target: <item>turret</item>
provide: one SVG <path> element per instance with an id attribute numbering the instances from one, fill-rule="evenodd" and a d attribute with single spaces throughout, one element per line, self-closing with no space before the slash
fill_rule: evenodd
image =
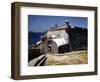
<path id="1" fill-rule="evenodd" d="M 70 25 L 69 26 L 69 21 L 67 20 L 65 20 L 65 25 L 68 29 Z"/>

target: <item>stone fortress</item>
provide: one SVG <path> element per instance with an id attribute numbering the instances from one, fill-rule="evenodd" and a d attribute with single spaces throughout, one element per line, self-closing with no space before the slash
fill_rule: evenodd
<path id="1" fill-rule="evenodd" d="M 36 43 L 35 47 L 33 46 L 32 48 L 40 49 L 42 53 L 46 53 L 45 54 L 49 52 L 54 53 L 60 53 L 69 52 L 74 50 L 74 51 L 76 50 L 87 49 L 87 29 L 85 28 L 77 27 L 71 28 L 71 26 L 70 26 L 68 21 L 66 20 L 64 25 L 60 26 L 57 25 L 57 24 L 53 27 L 49 28 L 48 31 L 45 32 L 44 35 L 41 36 L 41 40 Z"/>
<path id="2" fill-rule="evenodd" d="M 45 62 L 46 58 L 46 57 L 43 56 L 43 57 L 40 55 L 44 54 L 46 55 L 48 53 L 52 53 L 53 55 L 56 54 L 60 55 L 60 53 L 72 52 L 73 51 L 87 50 L 87 44 L 88 46 L 87 39 L 87 32 L 88 32 L 87 28 L 80 27 L 76 26 L 72 27 L 66 19 L 64 25 L 60 26 L 57 25 L 57 23 L 54 27 L 50 27 L 41 37 L 40 41 L 39 41 L 34 45 L 35 44 L 31 45 L 31 48 L 29 45 L 29 53 L 28 51 L 29 58 L 29 62 L 32 58 L 33 59 L 37 57 L 40 57 L 36 59 L 40 60 L 39 59 L 39 58 L 41 59 L 43 58 Z"/>

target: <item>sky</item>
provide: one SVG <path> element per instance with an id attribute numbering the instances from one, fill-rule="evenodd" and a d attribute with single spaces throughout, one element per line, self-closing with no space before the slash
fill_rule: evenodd
<path id="1" fill-rule="evenodd" d="M 78 26 L 83 28 L 87 28 L 88 22 L 88 18 L 86 17 L 76 17 L 62 16 L 48 16 L 34 15 L 28 15 L 28 29 L 29 31 L 38 32 L 43 32 L 47 31 L 50 27 L 52 27 L 57 24 L 59 26 L 64 25 L 65 20 L 68 20 L 70 25 L 73 26 Z"/>

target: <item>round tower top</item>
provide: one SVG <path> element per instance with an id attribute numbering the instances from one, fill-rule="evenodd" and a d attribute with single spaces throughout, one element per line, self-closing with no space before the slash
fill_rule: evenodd
<path id="1" fill-rule="evenodd" d="M 65 20 L 65 22 L 70 22 L 67 20 Z"/>

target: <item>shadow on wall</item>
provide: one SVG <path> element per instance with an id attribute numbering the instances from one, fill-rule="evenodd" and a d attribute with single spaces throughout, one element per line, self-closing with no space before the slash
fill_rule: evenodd
<path id="1" fill-rule="evenodd" d="M 69 42 L 70 51 L 74 51 L 83 50 L 87 50 L 88 44 L 88 34 L 87 36 L 88 32 L 87 28 L 74 27 L 76 28 L 71 28 L 68 30 L 69 38 L 70 41 Z"/>

